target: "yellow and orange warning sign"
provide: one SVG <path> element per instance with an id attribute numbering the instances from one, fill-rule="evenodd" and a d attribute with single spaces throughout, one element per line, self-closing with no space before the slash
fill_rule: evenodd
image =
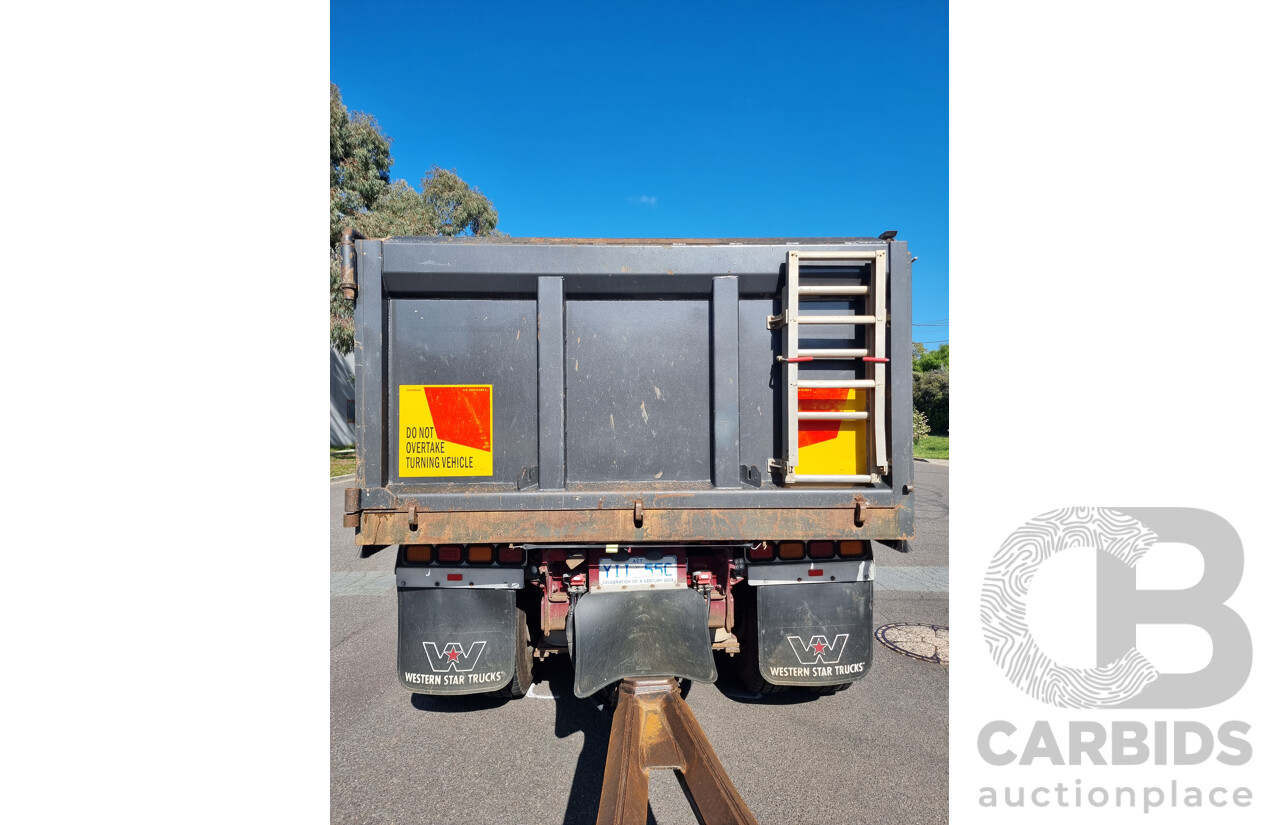
<path id="1" fill-rule="evenodd" d="M 798 440 L 799 456 L 797 477 L 802 480 L 804 475 L 860 475 L 869 473 L 866 420 L 803 420 L 798 423 Z M 840 388 L 800 388 L 798 398 L 799 411 L 846 412 L 866 412 L 866 392 Z"/>
<path id="2" fill-rule="evenodd" d="M 399 405 L 399 476 L 406 477 L 493 476 L 493 435 L 492 385 L 401 385 Z"/>

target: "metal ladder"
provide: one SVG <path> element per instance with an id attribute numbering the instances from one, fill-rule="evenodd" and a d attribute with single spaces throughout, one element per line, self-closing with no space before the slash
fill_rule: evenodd
<path id="1" fill-rule="evenodd" d="M 868 484 L 877 482 L 888 470 L 885 423 L 885 366 L 888 362 L 886 332 L 886 251 L 808 251 L 792 250 L 788 252 L 782 315 L 768 317 L 768 328 L 785 331 L 783 354 L 776 359 L 785 365 L 787 381 L 785 421 L 787 440 L 783 459 L 770 458 L 768 467 L 783 474 L 784 483 Z M 869 420 L 867 449 L 870 473 L 841 475 L 802 474 L 799 464 L 799 421 L 821 421 Z M 864 325 L 872 327 L 865 349 L 799 349 L 800 327 L 809 325 Z M 800 389 L 834 388 L 870 391 L 870 402 L 864 411 L 800 411 Z M 821 274 L 801 274 L 801 265 L 807 262 L 846 262 L 855 265 L 872 262 L 873 274 L 866 285 L 839 285 L 824 283 Z M 872 367 L 872 377 L 859 379 L 829 380 L 801 378 L 800 364 L 820 360 L 859 360 Z M 874 307 L 874 314 L 854 315 L 801 314 L 801 301 L 864 296 L 864 309 Z"/>

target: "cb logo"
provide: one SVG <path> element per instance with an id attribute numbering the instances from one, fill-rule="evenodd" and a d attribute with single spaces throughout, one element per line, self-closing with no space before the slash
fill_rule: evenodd
<path id="1" fill-rule="evenodd" d="M 1181 508 L 1074 508 L 1051 511 L 1033 519 L 1008 536 L 992 560 L 984 581 L 980 609 L 985 640 L 993 658 L 1013 684 L 1040 701 L 1063 708 L 1200 708 L 1217 704 L 1231 698 L 1248 679 L 1252 658 L 1251 638 L 1242 618 L 1224 604 L 1239 584 L 1243 570 L 1243 548 L 1238 534 L 1224 518 L 1203 510 Z M 1097 667 L 1084 668 L 1063 667 L 1044 654 L 1031 635 L 1027 621 L 1027 595 L 1038 568 L 1058 551 L 1081 547 L 1096 549 Z M 1186 674 L 1160 674 L 1135 646 L 1138 624 L 1196 625 L 1212 639 L 1212 658 L 1200 672 Z M 1193 545 L 1204 559 L 1204 576 L 1195 586 L 1181 590 L 1138 590 L 1136 564 L 1160 541 Z"/>

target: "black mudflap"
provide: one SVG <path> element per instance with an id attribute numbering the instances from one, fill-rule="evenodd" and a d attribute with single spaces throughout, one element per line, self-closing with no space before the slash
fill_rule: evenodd
<path id="1" fill-rule="evenodd" d="M 515 663 L 518 613 L 514 591 L 485 589 L 399 588 L 398 666 L 402 685 L 413 692 L 436 695 L 452 695 L 482 693 L 500 689 L 512 679 Z"/>
<path id="2" fill-rule="evenodd" d="M 712 654 L 707 600 L 695 590 L 682 588 L 636 592 L 590 592 L 580 597 L 573 609 L 573 630 L 571 648 L 575 673 L 574 692 L 580 698 L 588 697 L 615 681 L 631 677 L 670 676 L 704 682 L 714 682 L 717 674 Z"/>
<path id="3" fill-rule="evenodd" d="M 770 684 L 794 686 L 822 686 L 846 683 L 860 679 L 870 670 L 872 655 L 872 607 L 873 581 L 759 586 L 756 590 L 760 673 Z"/>

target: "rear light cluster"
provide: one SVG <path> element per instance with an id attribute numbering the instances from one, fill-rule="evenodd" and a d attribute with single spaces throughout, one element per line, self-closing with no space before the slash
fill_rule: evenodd
<path id="1" fill-rule="evenodd" d="M 466 564 L 474 566 L 490 566 L 496 561 L 498 565 L 524 565 L 524 550 L 518 547 L 504 546 L 496 548 L 492 545 L 484 544 L 464 545 L 446 544 L 444 545 L 406 545 L 405 550 L 405 557 L 408 562 L 416 564 L 427 564 L 433 562 L 444 565 Z"/>
<path id="2" fill-rule="evenodd" d="M 807 555 L 810 559 L 856 558 L 869 555 L 870 551 L 869 542 L 864 540 L 853 540 L 837 541 L 824 540 L 808 542 L 806 555 L 806 543 L 801 541 L 761 542 L 751 547 L 746 553 L 749 561 L 770 561 L 776 559 L 787 561 L 804 559 Z"/>

